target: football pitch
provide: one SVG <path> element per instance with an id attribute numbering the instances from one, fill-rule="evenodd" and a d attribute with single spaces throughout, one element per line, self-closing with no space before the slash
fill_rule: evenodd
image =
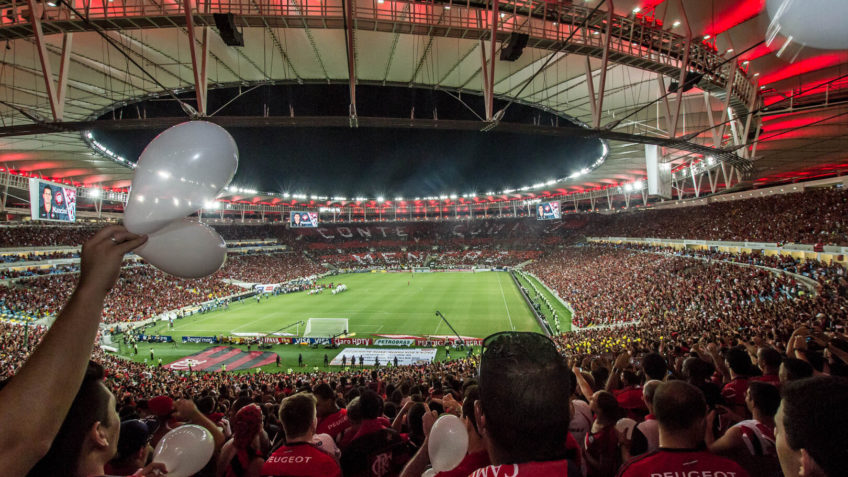
<path id="1" fill-rule="evenodd" d="M 328 290 L 312 295 L 302 292 L 263 298 L 258 304 L 253 297 L 233 304 L 229 308 L 176 320 L 173 329 L 168 329 L 167 324 L 157 325 L 151 332 L 172 336 L 178 341 L 184 336 L 214 336 L 238 333 L 270 333 L 283 329 L 294 334 L 297 328 L 288 326 L 312 318 L 348 318 L 349 332 L 361 338 L 375 334 L 432 335 L 452 335 L 451 331 L 434 312 L 440 311 L 461 336 L 481 337 L 503 330 L 540 331 L 539 326 L 509 274 L 505 272 L 446 273 L 369 273 L 347 274 L 324 278 L 319 282 L 347 285 L 347 291 L 334 295 Z M 303 333 L 305 327 L 300 325 L 299 332 Z"/>

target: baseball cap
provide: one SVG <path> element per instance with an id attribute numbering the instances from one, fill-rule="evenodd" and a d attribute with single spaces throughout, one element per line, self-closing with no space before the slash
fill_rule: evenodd
<path id="1" fill-rule="evenodd" d="M 143 420 L 134 419 L 121 422 L 120 431 L 117 449 L 117 459 L 123 459 L 135 453 L 141 448 L 149 443 L 153 433 L 151 427 Z"/>
<path id="2" fill-rule="evenodd" d="M 150 411 L 155 415 L 159 417 L 165 417 L 170 415 L 174 410 L 174 403 L 173 399 L 167 396 L 158 396 L 149 400 L 147 404 Z"/>

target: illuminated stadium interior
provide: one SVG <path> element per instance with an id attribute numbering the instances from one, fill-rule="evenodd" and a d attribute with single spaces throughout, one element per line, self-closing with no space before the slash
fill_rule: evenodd
<path id="1" fill-rule="evenodd" d="M 0 430 L 0 476 L 362 476 L 799 477 L 842 477 L 848 434 L 848 44 L 843 25 L 848 9 L 843 0 L 430 0 L 0 0 Z"/>

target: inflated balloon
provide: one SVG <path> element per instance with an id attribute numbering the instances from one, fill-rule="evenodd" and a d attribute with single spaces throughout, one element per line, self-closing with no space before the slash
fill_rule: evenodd
<path id="1" fill-rule="evenodd" d="M 203 224 L 188 219 L 174 220 L 161 229 L 150 234 L 147 242 L 134 252 L 164 272 L 183 278 L 200 278 L 214 273 L 225 263 L 227 254 L 226 243 L 214 229 Z"/>
<path id="2" fill-rule="evenodd" d="M 430 433 L 428 447 L 428 451 L 432 467 L 437 472 L 452 470 L 461 462 L 467 453 L 468 445 L 468 435 L 465 426 L 459 418 L 450 414 L 443 414 L 434 424 Z"/>
<path id="3" fill-rule="evenodd" d="M 623 438 L 628 440 L 632 439 L 633 429 L 636 427 L 637 423 L 636 421 L 630 418 L 625 417 L 618 420 L 615 426 L 616 430 Z"/>
<path id="4" fill-rule="evenodd" d="M 152 461 L 162 463 L 166 466 L 168 477 L 188 477 L 198 472 L 208 463 L 214 452 L 214 441 L 210 432 L 201 426 L 195 425 L 184 425 L 176 428 L 164 435 L 157 445 L 155 449 Z"/>
<path id="5" fill-rule="evenodd" d="M 767 38 L 772 39 L 777 33 L 795 42 L 815 48 L 826 49 L 848 49 L 848 31 L 845 27 L 845 21 L 848 17 L 848 1 L 842 0 L 767 0 L 767 10 L 771 21 Z"/>
<path id="6" fill-rule="evenodd" d="M 202 121 L 191 121 L 171 127 L 154 138 L 141 154 L 133 177 L 131 190 L 124 216 L 124 224 L 129 231 L 138 234 L 148 234 L 160 229 L 172 221 L 188 216 L 216 199 L 219 193 L 228 185 L 235 173 L 238 165 L 238 151 L 232 136 L 223 128 L 215 124 Z"/>
<path id="7" fill-rule="evenodd" d="M 435 469 L 431 468 L 429 469 L 428 469 L 420 476 L 423 477 L 433 477 L 438 473 Z"/>

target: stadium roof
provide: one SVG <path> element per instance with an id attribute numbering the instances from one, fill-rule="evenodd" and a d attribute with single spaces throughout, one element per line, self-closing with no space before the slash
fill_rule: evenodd
<path id="1" fill-rule="evenodd" d="M 6 170 L 36 172 L 46 177 L 109 187 L 126 187 L 133 172 L 129 165 L 94 147 L 86 130 L 131 130 L 159 128 L 188 119 L 195 112 L 213 114 L 205 107 L 206 95 L 195 90 L 275 84 L 340 84 L 349 86 L 339 116 L 301 117 L 297 111 L 251 116 L 224 116 L 225 111 L 209 118 L 226 126 L 326 126 L 520 130 L 540 134 L 607 138 L 610 156 L 599 168 L 553 184 L 534 184 L 533 191 L 559 195 L 631 183 L 645 176 L 645 143 L 669 147 L 663 159 L 675 170 L 700 162 L 700 173 L 712 168 L 710 183 L 768 181 L 813 177 L 847 167 L 845 134 L 848 129 L 848 52 L 800 48 L 779 37 L 767 45 L 764 40 L 769 22 L 764 0 L 629 0 L 573 2 L 500 1 L 492 46 L 491 2 L 415 2 L 380 0 L 242 0 L 220 1 L 87 0 L 3 1 L 0 39 L 7 39 L 0 63 L 0 161 Z M 480 120 L 451 123 L 423 115 L 406 118 L 374 118 L 356 114 L 356 87 L 367 85 L 436 88 L 449 94 L 481 95 Z M 585 130 L 498 122 L 500 112 L 512 101 L 583 122 Z M 179 98 L 185 113 L 177 117 L 141 118 L 130 114 L 134 102 Z M 226 46 L 211 14 L 232 12 L 246 46 Z M 517 60 L 484 63 L 484 58 L 498 57 L 514 32 L 529 34 L 527 46 Z M 668 93 L 670 85 L 683 79 L 696 82 L 690 90 Z M 241 191 L 239 197 L 269 198 Z M 691 77 L 680 74 L 685 62 Z"/>

